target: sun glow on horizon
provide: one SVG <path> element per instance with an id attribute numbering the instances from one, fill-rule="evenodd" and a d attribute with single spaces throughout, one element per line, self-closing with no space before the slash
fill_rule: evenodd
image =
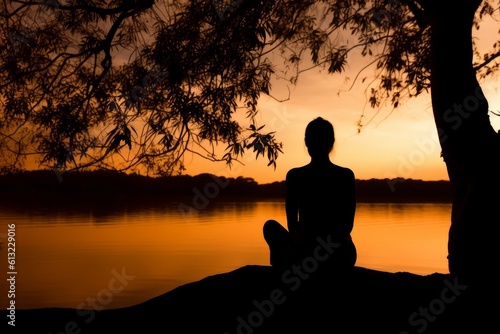
<path id="1" fill-rule="evenodd" d="M 270 183 L 284 180 L 288 170 L 294 167 L 306 164 L 310 161 L 304 142 L 304 130 L 309 121 L 317 117 L 322 117 L 332 122 L 335 130 L 336 142 L 331 157 L 332 162 L 352 169 L 358 179 L 383 178 L 394 178 L 398 177 L 428 180 L 447 180 L 446 166 L 440 157 L 440 146 L 433 118 L 429 95 L 410 100 L 404 105 L 395 110 L 384 108 L 377 112 L 366 105 L 365 97 L 353 91 L 336 94 L 345 84 L 329 74 L 306 72 L 292 92 L 289 100 L 281 102 L 269 97 L 263 97 L 260 102 L 260 113 L 256 120 L 268 132 L 275 131 L 276 138 L 283 143 L 283 154 L 279 155 L 276 169 L 267 165 L 267 160 L 261 156 L 257 160 L 251 150 L 247 152 L 240 164 L 236 163 L 230 168 L 223 162 L 219 163 L 210 162 L 196 156 L 185 156 L 186 173 L 194 175 L 205 172 L 228 177 L 243 176 L 252 178 L 261 183 Z M 360 119 L 363 126 L 359 127 Z"/>

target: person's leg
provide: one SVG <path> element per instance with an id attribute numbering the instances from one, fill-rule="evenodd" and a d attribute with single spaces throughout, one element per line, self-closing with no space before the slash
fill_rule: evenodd
<path id="1" fill-rule="evenodd" d="M 286 266 L 290 263 L 291 249 L 291 242 L 289 232 L 281 224 L 274 220 L 269 220 L 265 222 L 263 228 L 263 232 L 264 238 L 269 246 L 270 252 L 270 264 L 275 267 L 282 267 Z"/>
<path id="2" fill-rule="evenodd" d="M 356 263 L 357 259 L 357 251 L 355 245 L 350 237 L 343 240 L 338 240 L 332 241 L 337 245 L 332 252 L 325 261 L 320 263 L 319 272 L 321 273 L 317 276 L 323 276 L 327 279 L 338 277 L 339 279 L 346 274 L 350 273 L 354 267 Z M 327 240 L 327 238 L 323 237 L 322 240 Z"/>

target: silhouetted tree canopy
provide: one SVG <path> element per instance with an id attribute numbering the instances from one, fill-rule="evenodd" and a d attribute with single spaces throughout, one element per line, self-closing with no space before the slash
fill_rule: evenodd
<path id="1" fill-rule="evenodd" d="M 274 1 L 232 0 L 38 0 L 34 1 L 3 1 L 0 5 L 0 139 L 1 167 L 3 171 L 23 168 L 27 158 L 33 157 L 43 166 L 64 169 L 83 169 L 89 167 L 125 170 L 143 167 L 153 174 L 172 174 L 183 169 L 182 156 L 189 151 L 212 160 L 224 160 L 229 164 L 249 150 L 268 159 L 270 165 L 274 165 L 282 147 L 272 133 L 256 123 L 255 117 L 259 112 L 258 100 L 263 95 L 272 95 L 271 82 L 276 77 L 285 78 L 295 85 L 301 72 L 312 67 L 324 68 L 330 73 L 342 73 L 352 52 L 360 50 L 370 68 L 375 70 L 376 81 L 366 85 L 372 108 L 389 101 L 396 108 L 402 99 L 416 96 L 428 90 L 430 65 L 429 26 L 420 0 L 328 0 L 320 1 L 278 0 Z M 474 68 L 481 77 L 492 75 L 498 68 L 499 42 L 486 53 L 476 54 Z M 476 18 L 477 29 L 485 17 L 494 14 L 496 1 L 483 1 Z M 217 144 L 227 145 L 226 155 L 218 156 L 214 151 Z"/>

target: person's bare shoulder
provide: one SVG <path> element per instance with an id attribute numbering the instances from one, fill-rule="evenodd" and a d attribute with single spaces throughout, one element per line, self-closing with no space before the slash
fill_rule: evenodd
<path id="1" fill-rule="evenodd" d="M 350 168 L 342 166 L 336 165 L 334 163 L 333 167 L 336 173 L 340 174 L 341 175 L 346 178 L 350 178 L 354 179 L 355 178 L 354 173 Z"/>
<path id="2" fill-rule="evenodd" d="M 302 166 L 300 167 L 296 167 L 289 170 L 286 175 L 286 179 L 288 180 L 293 179 L 299 177 L 305 173 L 306 173 L 306 166 Z"/>

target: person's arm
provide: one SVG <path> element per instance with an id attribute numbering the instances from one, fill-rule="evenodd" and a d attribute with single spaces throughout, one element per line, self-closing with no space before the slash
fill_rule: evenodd
<path id="1" fill-rule="evenodd" d="M 341 205 L 342 211 L 339 215 L 341 225 L 340 227 L 342 235 L 346 235 L 350 234 L 353 228 L 356 208 L 356 183 L 354 174 L 351 169 L 347 169 L 344 176 L 343 175 L 344 181 L 343 179 L 344 188 L 342 198 L 342 203 Z"/>
<path id="2" fill-rule="evenodd" d="M 285 205 L 287 221 L 288 230 L 292 233 L 296 231 L 298 223 L 298 199 L 296 179 L 294 176 L 295 174 L 291 169 L 286 176 L 286 194 Z"/>
<path id="3" fill-rule="evenodd" d="M 350 169 L 348 175 L 349 173 L 348 193 L 346 197 L 347 201 L 346 205 L 347 205 L 348 209 L 346 212 L 347 216 L 346 219 L 348 232 L 351 233 L 351 232 L 353 228 L 356 208 L 356 201 L 357 203 L 356 194 L 356 182 L 354 173 Z"/>

